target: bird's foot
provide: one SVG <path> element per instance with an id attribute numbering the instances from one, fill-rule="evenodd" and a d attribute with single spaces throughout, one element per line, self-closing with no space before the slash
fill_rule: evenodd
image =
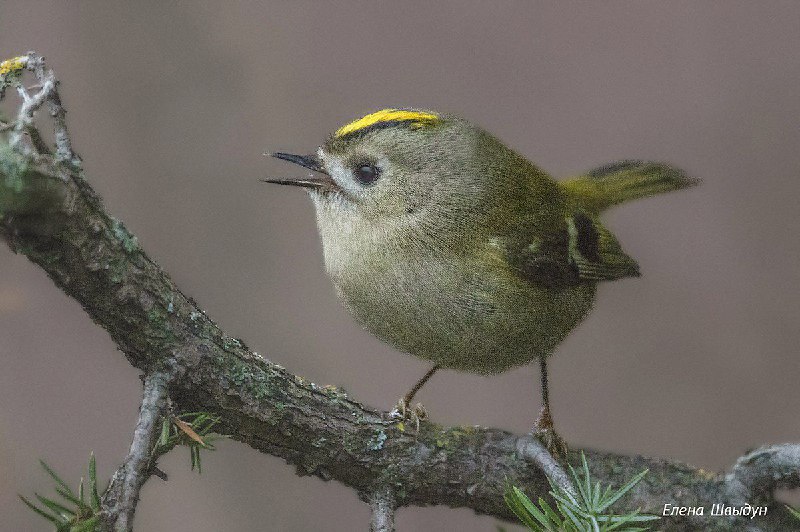
<path id="1" fill-rule="evenodd" d="M 532 431 L 532 435 L 539 439 L 551 454 L 555 458 L 566 457 L 568 452 L 568 447 L 565 440 L 561 436 L 556 433 L 550 411 L 547 407 L 543 407 L 535 423 Z"/>
<path id="2" fill-rule="evenodd" d="M 417 403 L 412 406 L 405 398 L 401 398 L 389 415 L 389 417 L 399 422 L 408 422 L 415 425 L 417 431 L 419 431 L 420 422 L 426 420 L 428 416 L 426 409 L 421 403 Z"/>

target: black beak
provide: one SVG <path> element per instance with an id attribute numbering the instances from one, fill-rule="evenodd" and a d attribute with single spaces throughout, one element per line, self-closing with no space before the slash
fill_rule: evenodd
<path id="1" fill-rule="evenodd" d="M 327 174 L 324 169 L 319 159 L 314 155 L 297 155 L 277 152 L 269 154 L 273 157 L 291 162 L 320 173 Z"/>
<path id="2" fill-rule="evenodd" d="M 269 178 L 261 180 L 264 182 L 285 185 L 290 185 L 332 191 L 339 190 L 338 186 L 325 170 L 320 160 L 314 155 L 298 155 L 278 152 L 269 154 L 274 157 L 294 163 L 318 173 L 323 174 L 322 176 L 310 176 L 302 178 Z"/>

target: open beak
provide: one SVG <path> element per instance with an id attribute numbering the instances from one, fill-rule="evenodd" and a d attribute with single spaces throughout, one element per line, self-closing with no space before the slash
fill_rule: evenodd
<path id="1" fill-rule="evenodd" d="M 299 178 L 271 178 L 263 179 L 262 182 L 273 183 L 283 185 L 290 185 L 327 191 L 337 191 L 341 189 L 325 170 L 320 160 L 314 155 L 298 155 L 278 152 L 269 154 L 274 157 L 294 163 L 323 175 L 319 176 L 310 176 Z"/>

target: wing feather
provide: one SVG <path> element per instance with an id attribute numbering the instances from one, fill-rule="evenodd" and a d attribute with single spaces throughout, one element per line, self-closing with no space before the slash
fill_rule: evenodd
<path id="1" fill-rule="evenodd" d="M 516 253 L 511 254 L 511 262 L 525 279 L 556 289 L 572 286 L 586 281 L 595 282 L 640 276 L 639 267 L 635 260 L 625 253 L 615 236 L 602 225 L 597 218 L 582 211 L 577 211 L 565 219 L 563 230 L 536 240 Z"/>

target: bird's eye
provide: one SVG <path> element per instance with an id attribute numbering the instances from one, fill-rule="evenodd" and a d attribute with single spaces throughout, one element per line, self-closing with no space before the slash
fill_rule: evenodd
<path id="1" fill-rule="evenodd" d="M 366 186 L 374 183 L 379 178 L 379 170 L 374 164 L 362 164 L 357 166 L 354 173 L 357 181 L 361 184 Z"/>

